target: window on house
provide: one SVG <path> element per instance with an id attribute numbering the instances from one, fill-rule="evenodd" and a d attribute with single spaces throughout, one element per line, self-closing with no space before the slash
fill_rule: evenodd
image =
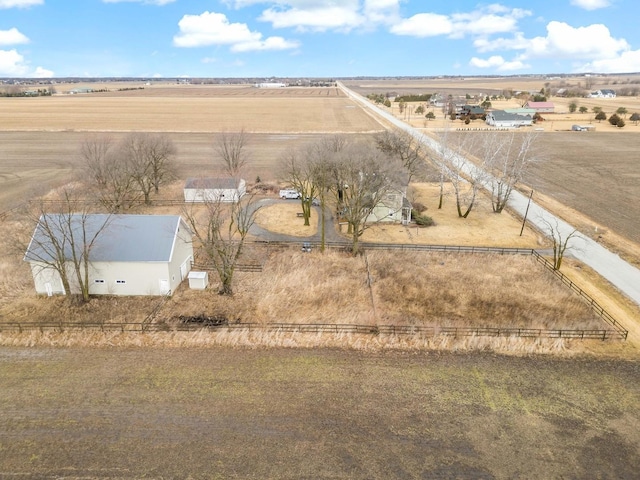
<path id="1" fill-rule="evenodd" d="M 104 284 L 105 282 L 105 280 L 101 279 L 96 279 L 95 278 L 94 283 L 99 284 Z"/>
<path id="2" fill-rule="evenodd" d="M 116 280 L 116 284 L 124 284 L 127 282 L 124 280 Z"/>

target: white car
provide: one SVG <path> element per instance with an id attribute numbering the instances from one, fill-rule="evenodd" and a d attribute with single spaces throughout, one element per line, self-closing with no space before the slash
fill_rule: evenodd
<path id="1" fill-rule="evenodd" d="M 279 191 L 279 196 L 283 199 L 297 199 L 301 198 L 301 194 L 296 190 L 292 189 L 284 189 Z"/>

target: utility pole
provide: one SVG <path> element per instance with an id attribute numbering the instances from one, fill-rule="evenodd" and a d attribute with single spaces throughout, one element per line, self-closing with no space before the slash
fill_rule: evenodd
<path id="1" fill-rule="evenodd" d="M 523 220 L 522 227 L 521 226 L 520 236 L 522 236 L 526 221 L 530 205 L 533 193 L 534 193 L 534 190 L 532 189 L 529 197 L 527 206 Z"/>

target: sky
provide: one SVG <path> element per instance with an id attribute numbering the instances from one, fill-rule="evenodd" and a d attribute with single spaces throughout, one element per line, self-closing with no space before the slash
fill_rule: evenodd
<path id="1" fill-rule="evenodd" d="M 0 0 L 0 77 L 139 77 L 146 78 L 215 77 L 307 77 L 495 75 L 640 72 L 640 2 L 636 0 L 507 0 L 497 3 L 480 3 L 476 1 L 394 0 Z"/>

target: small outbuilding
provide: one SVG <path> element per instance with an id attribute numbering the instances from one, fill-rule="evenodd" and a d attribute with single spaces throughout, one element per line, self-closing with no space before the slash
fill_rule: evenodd
<path id="1" fill-rule="evenodd" d="M 191 271 L 188 276 L 188 280 L 190 289 L 200 290 L 204 290 L 208 285 L 208 273 L 201 271 Z"/>
<path id="2" fill-rule="evenodd" d="M 229 177 L 223 178 L 188 178 L 184 187 L 184 198 L 185 202 L 193 202 L 197 203 L 212 202 L 237 203 L 246 194 L 246 183 L 244 179 L 237 179 Z"/>

